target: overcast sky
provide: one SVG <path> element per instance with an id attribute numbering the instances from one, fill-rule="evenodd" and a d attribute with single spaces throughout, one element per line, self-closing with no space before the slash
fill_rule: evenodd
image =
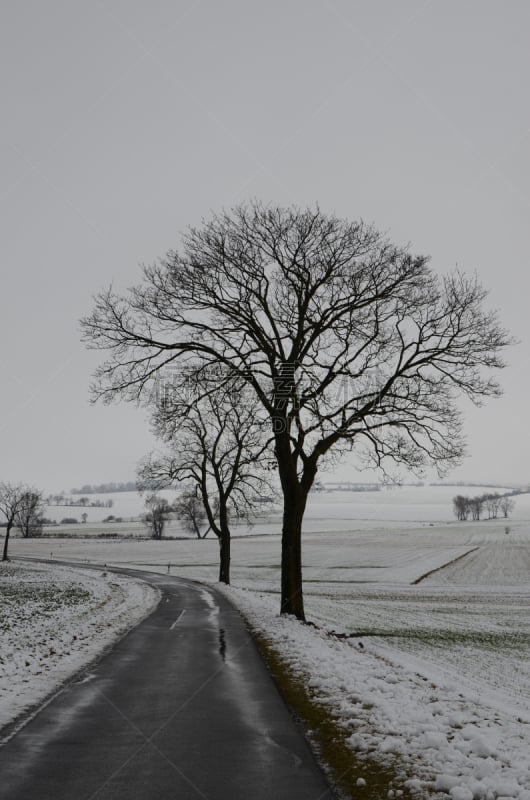
<path id="1" fill-rule="evenodd" d="M 502 319 L 521 343 L 507 354 L 510 365 L 501 376 L 506 394 L 478 410 L 465 406 L 470 456 L 451 478 L 530 482 L 528 407 L 530 381 L 528 341 L 529 316 L 530 126 L 530 4 L 525 0 L 193 0 L 3 0 L 0 23 L 2 102 L 0 168 L 2 301 L 1 305 L 0 480 L 23 480 L 49 490 L 67 489 L 79 484 L 134 479 L 136 463 L 153 446 L 144 412 L 126 405 L 90 406 L 88 390 L 91 374 L 102 355 L 83 348 L 77 320 L 92 309 L 91 296 L 112 283 L 120 290 L 139 281 L 139 264 L 153 261 L 178 244 L 183 228 L 214 212 L 252 198 L 279 204 L 319 205 L 324 212 L 374 223 L 400 245 L 410 241 L 413 253 L 431 254 L 433 268 L 441 273 L 457 267 L 478 273 Z"/>

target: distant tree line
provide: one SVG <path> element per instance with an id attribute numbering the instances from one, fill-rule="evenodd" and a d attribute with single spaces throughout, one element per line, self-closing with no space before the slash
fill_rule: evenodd
<path id="1" fill-rule="evenodd" d="M 453 498 L 453 507 L 455 515 L 459 521 L 464 521 L 470 518 L 475 521 L 480 520 L 485 513 L 488 519 L 495 519 L 501 514 L 506 519 L 515 507 L 515 502 L 510 493 L 503 494 L 495 493 L 485 493 L 485 494 L 473 497 L 458 495 Z"/>
<path id="2" fill-rule="evenodd" d="M 113 508 L 113 500 L 111 499 L 106 501 L 98 500 L 89 501 L 89 498 L 85 497 L 81 497 L 77 500 L 67 497 L 63 494 L 47 495 L 46 501 L 47 505 L 65 506 L 72 507 L 86 507 L 109 508 Z"/>
<path id="3" fill-rule="evenodd" d="M 59 523 L 55 520 L 44 518 L 42 520 L 43 525 L 51 526 L 79 524 L 79 519 L 76 517 L 71 517 L 69 516 L 62 518 Z M 104 523 L 122 522 L 124 517 L 110 515 L 101 521 Z M 81 516 L 81 523 L 85 524 L 88 518 L 88 514 L 85 511 Z"/>
<path id="4" fill-rule="evenodd" d="M 515 494 L 530 491 L 530 487 L 517 489 L 512 487 L 514 485 L 507 484 L 493 483 L 489 484 L 484 482 L 462 481 L 448 482 L 450 481 L 443 481 L 439 482 L 430 482 L 429 486 L 454 487 L 474 487 L 497 488 L 504 488 L 509 489 L 511 493 Z"/>
<path id="5" fill-rule="evenodd" d="M 75 488 L 71 489 L 71 494 L 76 495 L 112 493 L 125 492 L 132 492 L 136 491 L 137 487 L 136 481 L 130 481 L 126 482 L 114 482 L 104 483 L 97 485 L 84 485 L 80 488 Z M 166 486 L 161 486 L 159 482 L 157 482 L 156 487 L 154 485 L 152 488 L 171 488 L 173 482 L 166 482 Z"/>

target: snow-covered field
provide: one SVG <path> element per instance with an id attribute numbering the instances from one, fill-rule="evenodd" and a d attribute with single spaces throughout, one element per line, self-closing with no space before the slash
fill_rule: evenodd
<path id="1" fill-rule="evenodd" d="M 128 580 L 114 574 L 50 565 L 39 565 L 14 561 L 0 565 L 0 729 L 24 711 L 38 703 L 76 673 L 145 616 L 158 603 L 158 593 L 142 581 Z"/>
<path id="2" fill-rule="evenodd" d="M 458 800 L 508 797 L 530 800 L 530 495 L 520 495 L 512 518 L 459 523 L 452 518 L 451 498 L 455 493 L 480 494 L 480 488 L 423 487 L 367 493 L 317 493 L 311 498 L 304 541 L 305 612 L 320 630 L 278 616 L 280 544 L 278 515 L 262 520 L 249 535 L 233 539 L 232 588 L 226 591 L 252 623 L 302 676 L 314 693 L 341 719 L 350 744 L 357 757 L 393 761 L 404 785 Z M 12 540 L 11 555 L 28 555 L 141 567 L 213 582 L 217 579 L 218 544 L 211 539 L 168 541 L 75 539 Z M 337 639 L 330 631 L 352 636 Z"/>
<path id="3" fill-rule="evenodd" d="M 473 487 L 429 486 L 424 487 L 405 486 L 380 489 L 376 492 L 323 491 L 310 494 L 306 526 L 307 531 L 328 530 L 331 521 L 333 530 L 365 529 L 381 522 L 406 522 L 413 525 L 435 522 L 445 523 L 454 521 L 452 506 L 452 497 L 460 493 L 472 496 L 495 490 L 487 487 Z M 105 494 L 86 495 L 88 501 L 106 503 L 112 500 L 112 507 L 48 505 L 44 513 L 45 517 L 60 522 L 62 518 L 71 517 L 78 519 L 78 525 L 50 528 L 49 533 L 67 531 L 83 537 L 88 532 L 96 534 L 103 532 L 116 533 L 130 531 L 137 535 L 146 534 L 145 526 L 137 520 L 145 511 L 145 497 L 136 492 L 118 492 Z M 252 528 L 239 524 L 235 526 L 235 533 L 243 535 L 273 532 L 278 529 L 280 510 L 279 506 L 272 510 L 267 509 Z M 168 526 L 168 534 L 181 536 L 186 534 L 178 520 L 172 520 Z M 158 493 L 170 502 L 175 500 L 176 490 L 164 490 Z M 124 522 L 102 522 L 110 516 L 122 518 Z M 81 520 L 83 512 L 88 516 L 84 525 Z M 72 500 L 79 502 L 79 496 L 71 496 Z M 518 502 L 514 517 L 520 513 Z M 506 491 L 499 487 L 498 493 Z"/>

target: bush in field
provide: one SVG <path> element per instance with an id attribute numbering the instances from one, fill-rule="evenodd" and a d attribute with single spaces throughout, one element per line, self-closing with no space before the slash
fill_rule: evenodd
<path id="1" fill-rule="evenodd" d="M 73 517 L 66 517 L 61 520 L 61 524 L 78 524 L 78 519 Z"/>

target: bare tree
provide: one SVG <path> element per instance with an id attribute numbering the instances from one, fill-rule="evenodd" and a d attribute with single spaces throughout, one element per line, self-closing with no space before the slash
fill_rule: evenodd
<path id="1" fill-rule="evenodd" d="M 470 498 L 469 502 L 473 521 L 479 521 L 481 517 L 483 511 L 485 499 L 483 495 L 481 496 L 477 496 Z"/>
<path id="2" fill-rule="evenodd" d="M 486 510 L 488 514 L 488 519 L 495 519 L 497 518 L 500 505 L 501 497 L 498 493 L 490 493 L 484 495 L 483 499 Z"/>
<path id="3" fill-rule="evenodd" d="M 174 505 L 175 514 L 177 518 L 183 521 L 185 528 L 200 539 L 206 537 L 210 529 L 209 524 L 203 531 L 207 518 L 205 508 L 203 502 L 197 495 L 196 490 L 188 490 L 181 493 L 178 497 Z M 161 469 L 164 462 L 158 462 Z"/>
<path id="4" fill-rule="evenodd" d="M 324 215 L 320 210 L 268 207 L 256 203 L 217 215 L 185 234 L 181 252 L 171 251 L 158 264 L 144 268 L 144 282 L 120 297 L 110 289 L 97 296 L 93 313 L 81 322 L 88 346 L 111 351 L 97 371 L 92 396 L 109 401 L 118 397 L 137 401 L 152 390 L 152 380 L 162 369 L 192 361 L 199 367 L 223 364 L 252 387 L 270 422 L 283 498 L 281 610 L 304 620 L 302 584 L 302 525 L 307 497 L 324 457 L 356 446 L 368 463 L 383 466 L 387 460 L 417 471 L 432 463 L 440 472 L 460 462 L 464 449 L 461 421 L 455 398 L 462 393 L 478 404 L 484 397 L 500 395 L 500 388 L 489 372 L 504 365 L 499 353 L 513 341 L 499 323 L 495 313 L 484 309 L 485 291 L 476 280 L 458 272 L 440 278 L 429 268 L 428 259 L 395 246 L 371 226 Z"/>
<path id="5" fill-rule="evenodd" d="M 515 500 L 508 495 L 503 495 L 500 500 L 500 509 L 504 517 L 507 518 L 511 512 L 513 512 L 515 505 Z"/>
<path id="6" fill-rule="evenodd" d="M 211 530 L 218 537 L 220 549 L 219 581 L 229 584 L 230 580 L 231 536 L 231 518 L 250 520 L 262 496 L 271 490 L 265 467 L 271 464 L 267 453 L 269 432 L 260 418 L 260 405 L 252 392 L 245 392 L 245 383 L 240 379 L 231 381 L 223 374 L 188 373 L 179 375 L 179 384 L 158 388 L 163 391 L 153 416 L 155 433 L 170 446 L 165 454 L 150 456 L 139 470 L 139 483 L 150 485 L 159 480 L 159 486 L 174 480 L 185 482 L 192 488 L 181 495 L 175 507 L 178 515 L 187 521 L 189 529 L 201 538 Z M 204 522 L 209 523 L 206 532 L 200 533 Z"/>
<path id="7" fill-rule="evenodd" d="M 44 507 L 42 493 L 34 489 L 27 488 L 23 494 L 20 506 L 15 518 L 16 525 L 24 537 L 28 538 L 34 536 L 38 535 L 42 532 L 43 516 Z"/>
<path id="8" fill-rule="evenodd" d="M 155 494 L 150 494 L 145 501 L 145 505 L 148 510 L 144 517 L 144 521 L 149 527 L 152 533 L 153 539 L 161 539 L 168 519 L 171 512 L 171 508 L 167 500 Z"/>
<path id="9" fill-rule="evenodd" d="M 467 520 L 470 512 L 470 503 L 469 498 L 461 495 L 457 495 L 453 500 L 454 513 L 458 520 L 463 521 Z"/>
<path id="10" fill-rule="evenodd" d="M 10 534 L 12 529 L 17 523 L 17 518 L 27 504 L 27 496 L 30 491 L 27 486 L 20 484 L 13 484 L 0 482 L 0 509 L 6 520 L 6 531 L 4 541 L 3 555 L 2 560 L 4 561 L 8 560 L 8 547 Z"/>

